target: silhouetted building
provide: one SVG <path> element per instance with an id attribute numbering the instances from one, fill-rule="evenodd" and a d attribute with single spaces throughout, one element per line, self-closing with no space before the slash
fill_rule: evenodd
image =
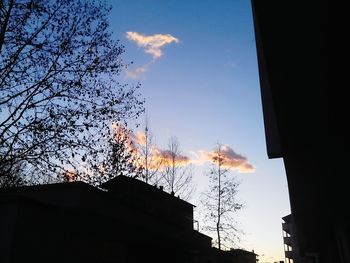
<path id="1" fill-rule="evenodd" d="M 350 262 L 350 218 L 347 214 L 348 198 L 343 176 L 344 172 L 338 172 L 334 169 L 330 170 L 334 152 L 330 151 L 329 146 L 335 144 L 342 144 L 335 137 L 331 137 L 329 131 L 329 106 L 327 101 L 326 88 L 328 84 L 326 34 L 326 27 L 328 15 L 326 1 L 308 1 L 298 2 L 292 1 L 252 0 L 257 51 L 267 150 L 269 158 L 283 158 L 287 177 L 291 209 L 294 227 L 293 237 L 298 250 L 298 257 L 293 261 L 299 263 L 329 263 L 337 262 L 346 263 Z"/>
<path id="2" fill-rule="evenodd" d="M 223 251 L 215 248 L 213 248 L 212 259 L 211 263 L 255 263 L 257 262 L 256 257 L 258 255 L 256 255 L 253 250 L 252 252 L 240 249 L 232 249 L 227 251 Z"/>
<path id="3" fill-rule="evenodd" d="M 193 205 L 165 192 L 160 189 L 129 177 L 120 176 L 101 185 L 102 190 L 81 182 L 55 184 L 23 187 L 3 190 L 0 191 L 0 263 L 12 262 L 106 262 L 135 263 L 133 262 L 208 263 L 223 262 L 220 257 L 211 246 L 211 238 L 193 229 Z M 231 261 L 224 262 L 240 262 L 250 263 L 250 261 Z"/>
<path id="4" fill-rule="evenodd" d="M 162 191 L 162 188 L 157 188 L 149 185 L 139 180 L 134 180 L 129 177 L 123 176 L 119 176 L 101 185 L 101 188 L 107 189 L 109 193 L 113 194 L 117 198 L 119 202 L 129 207 L 156 217 L 163 221 L 181 228 L 184 228 L 189 230 L 193 230 L 194 221 L 193 218 L 193 205 L 179 198 Z"/>
<path id="5" fill-rule="evenodd" d="M 295 241 L 296 229 L 295 230 L 296 225 L 295 225 L 291 214 L 282 218 L 285 221 L 282 223 L 283 237 L 284 247 L 285 253 L 286 263 L 298 262 L 299 260 L 299 248 L 297 242 Z"/>

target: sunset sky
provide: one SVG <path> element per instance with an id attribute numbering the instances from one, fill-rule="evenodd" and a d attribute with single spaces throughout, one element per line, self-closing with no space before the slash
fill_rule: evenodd
<path id="1" fill-rule="evenodd" d="M 245 205 L 245 209 L 237 214 L 238 225 L 245 233 L 239 246 L 247 250 L 253 250 L 260 255 L 260 262 L 271 262 L 284 259 L 281 218 L 290 213 L 287 183 L 282 159 L 268 160 L 266 152 L 263 121 L 254 35 L 250 0 L 171 0 L 167 1 L 155 0 L 121 0 L 110 2 L 113 7 L 110 18 L 110 25 L 114 39 L 120 39 L 126 50 L 123 57 L 125 61 L 134 63 L 120 76 L 124 81 L 130 83 L 142 83 L 141 93 L 147 101 L 145 105 L 151 129 L 161 150 L 166 148 L 168 139 L 172 136 L 176 136 L 180 143 L 183 155 L 192 160 L 203 158 L 209 154 L 218 142 L 226 146 L 227 154 L 238 158 L 241 163 L 232 165 L 232 176 L 236 176 L 241 182 L 238 197 Z M 209 166 L 208 162 L 202 161 L 194 164 L 195 168 L 194 179 L 198 185 L 197 194 L 206 188 L 208 180 L 206 176 Z M 198 206 L 198 194 L 190 201 Z"/>

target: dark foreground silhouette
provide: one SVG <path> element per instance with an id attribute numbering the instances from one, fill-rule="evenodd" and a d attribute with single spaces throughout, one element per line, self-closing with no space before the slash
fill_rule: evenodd
<path id="1" fill-rule="evenodd" d="M 81 182 L 55 184 L 15 188 L 0 191 L 0 262 L 130 262 L 167 262 L 196 263 L 223 262 L 256 263 L 256 253 L 239 249 L 228 251 L 222 251 L 211 247 L 211 238 L 194 229 L 193 212 L 193 205 L 165 192 L 158 188 L 129 177 L 119 176 L 101 185 L 101 190 Z"/>
<path id="2" fill-rule="evenodd" d="M 339 121 L 339 126 L 329 124 L 330 119 L 345 120 L 341 112 L 332 113 L 339 106 L 333 107 L 328 100 L 330 89 L 332 94 L 339 94 L 336 85 L 329 81 L 327 44 L 328 16 L 328 1 L 305 1 L 299 3 L 291 1 L 252 0 L 263 110 L 268 157 L 273 158 L 283 158 L 287 177 L 291 211 L 291 215 L 285 216 L 283 226 L 287 262 L 304 263 L 350 263 L 350 241 L 349 188 L 346 182 L 347 171 L 344 166 L 347 162 L 345 143 L 349 136 L 338 128 L 346 122 Z M 348 105 L 336 101 L 337 105 Z M 330 133 L 330 126 L 334 133 Z"/>

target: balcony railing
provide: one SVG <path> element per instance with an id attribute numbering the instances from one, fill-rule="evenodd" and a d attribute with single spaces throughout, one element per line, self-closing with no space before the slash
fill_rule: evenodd
<path id="1" fill-rule="evenodd" d="M 292 246 L 292 244 L 291 237 L 285 237 L 283 238 L 284 240 L 284 244 L 291 246 Z"/>
<path id="2" fill-rule="evenodd" d="M 286 258 L 293 259 L 293 251 L 285 251 L 285 256 Z"/>

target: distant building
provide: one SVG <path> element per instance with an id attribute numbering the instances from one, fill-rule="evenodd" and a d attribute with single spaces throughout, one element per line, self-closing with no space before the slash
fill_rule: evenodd
<path id="1" fill-rule="evenodd" d="M 211 238 L 195 230 L 193 226 L 193 205 L 165 192 L 160 189 L 129 177 L 120 176 L 101 185 L 102 190 L 80 182 L 33 186 L 10 189 L 0 191 L 0 263 L 25 262 L 105 262 L 132 263 L 136 262 L 203 263 L 229 262 L 234 263 L 253 263 L 247 255 L 257 258 L 254 253 L 246 251 L 235 251 L 221 252 L 211 247 Z"/>
<path id="2" fill-rule="evenodd" d="M 296 231 L 296 226 L 294 222 L 291 213 L 290 215 L 283 217 L 284 223 L 282 223 L 283 237 L 284 246 L 286 262 L 287 263 L 299 262 L 299 248 L 295 239 Z"/>
<path id="3" fill-rule="evenodd" d="M 213 248 L 212 259 L 211 263 L 256 263 L 257 261 L 256 255 L 253 250 L 252 252 L 240 249 L 232 249 L 227 251 L 223 251 L 215 248 Z"/>

